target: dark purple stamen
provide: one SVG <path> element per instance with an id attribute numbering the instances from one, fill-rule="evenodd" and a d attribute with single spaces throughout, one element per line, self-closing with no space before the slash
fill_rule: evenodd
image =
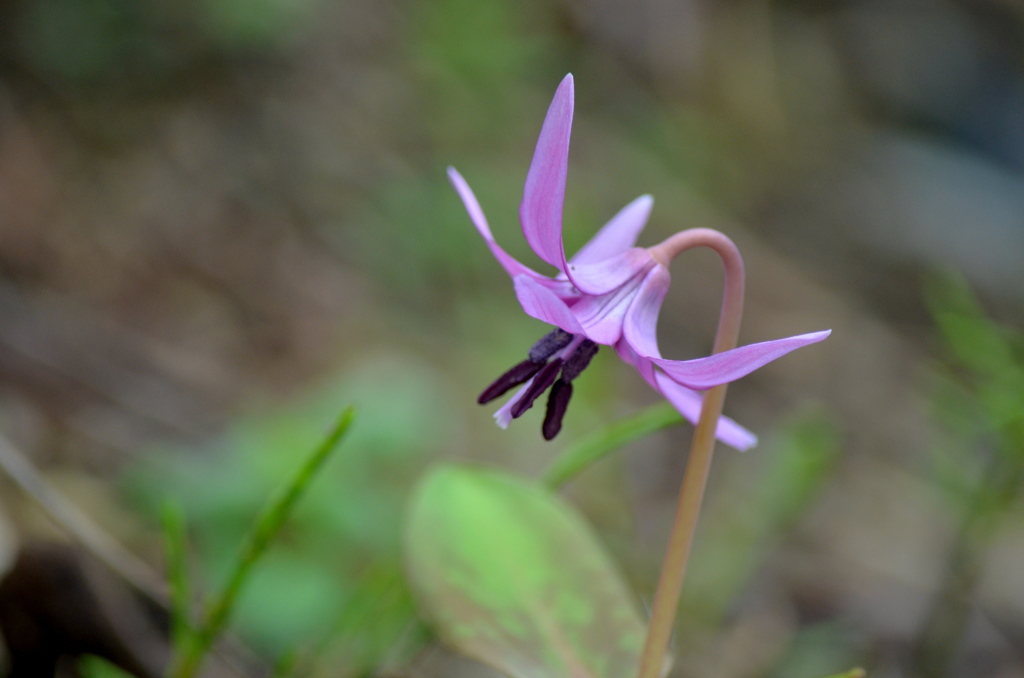
<path id="1" fill-rule="evenodd" d="M 573 391 L 572 384 L 560 379 L 553 384 L 549 395 L 545 417 L 542 426 L 542 436 L 548 441 L 552 440 L 561 430 L 563 419 Z"/>
<path id="2" fill-rule="evenodd" d="M 545 362 L 556 353 L 567 346 L 571 341 L 574 335 L 557 328 L 538 341 L 530 350 L 528 355 L 530 361 L 542 363 Z"/>
<path id="3" fill-rule="evenodd" d="M 557 358 L 545 365 L 536 375 L 529 387 L 519 400 L 511 407 L 511 414 L 513 418 L 518 418 L 530 408 L 538 397 L 551 386 L 563 364 L 563 359 Z"/>
<path id="4" fill-rule="evenodd" d="M 516 365 L 501 376 L 483 391 L 478 398 L 478 404 L 485 404 L 499 397 L 512 388 L 527 381 L 545 366 L 543 362 L 536 362 L 529 359 Z"/>
<path id="5" fill-rule="evenodd" d="M 562 381 L 568 383 L 575 379 L 589 364 L 598 351 L 599 345 L 590 340 L 584 340 L 576 349 L 565 361 L 561 376 Z"/>
<path id="6" fill-rule="evenodd" d="M 538 341 L 529 351 L 528 359 L 514 366 L 483 391 L 478 398 L 478 403 L 484 404 L 502 395 L 512 388 L 533 379 L 521 396 L 513 404 L 510 411 L 512 418 L 518 418 L 532 407 L 537 398 L 550 388 L 545 417 L 542 426 L 542 434 L 546 440 L 552 440 L 560 431 L 573 390 L 571 383 L 589 364 L 598 351 L 599 345 L 588 339 L 584 339 L 574 348 L 569 356 L 550 359 L 572 343 L 575 336 L 557 327 Z"/>

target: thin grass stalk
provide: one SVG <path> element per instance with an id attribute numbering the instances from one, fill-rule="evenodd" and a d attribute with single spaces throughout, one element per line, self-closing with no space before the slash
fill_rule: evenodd
<path id="1" fill-rule="evenodd" d="M 278 534 L 301 496 L 348 431 L 354 416 L 354 409 L 349 407 L 342 412 L 329 434 L 304 462 L 289 481 L 268 502 L 244 542 L 238 558 L 222 589 L 212 597 L 207 605 L 199 628 L 192 634 L 184 652 L 177 656 L 169 674 L 173 678 L 192 678 L 227 622 L 243 586 L 258 561 Z"/>

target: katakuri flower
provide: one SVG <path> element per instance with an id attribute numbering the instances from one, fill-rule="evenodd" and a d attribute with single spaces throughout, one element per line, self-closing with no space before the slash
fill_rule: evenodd
<path id="1" fill-rule="evenodd" d="M 540 274 L 514 259 L 497 244 L 475 196 L 462 176 L 453 168 L 448 169 L 449 178 L 493 255 L 511 276 L 517 297 L 525 313 L 556 327 L 529 351 L 527 359 L 512 368 L 481 393 L 478 401 L 483 405 L 519 385 L 523 386 L 494 416 L 502 428 L 531 408 L 534 402 L 550 388 L 542 433 L 550 441 L 559 431 L 572 391 L 572 382 L 592 360 L 600 345 L 613 345 L 621 358 L 636 370 L 689 421 L 696 422 L 700 414 L 703 390 L 735 380 L 796 349 L 825 339 L 831 331 L 818 332 L 745 346 L 700 359 L 681 361 L 663 359 L 657 346 L 656 327 L 658 314 L 670 283 L 668 264 L 683 248 L 679 244 L 691 231 L 684 231 L 651 248 L 634 247 L 654 204 L 651 196 L 643 195 L 618 212 L 571 260 L 566 258 L 562 236 L 562 217 L 574 99 L 572 75 L 567 75 L 558 88 L 545 119 L 525 184 L 519 217 L 527 242 L 541 259 L 559 270 L 553 278 Z M 720 418 L 715 435 L 725 443 L 742 450 L 756 445 L 756 437 L 727 417 Z"/>

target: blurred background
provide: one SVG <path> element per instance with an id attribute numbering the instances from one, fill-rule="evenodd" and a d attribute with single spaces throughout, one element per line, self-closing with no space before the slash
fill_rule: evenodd
<path id="1" fill-rule="evenodd" d="M 861 664 L 874 676 L 1024 676 L 1024 338 L 1024 5 L 1016 0 L 642 0 L 637 2 L 509 0 L 10 0 L 0 3 L 0 431 L 82 511 L 158 570 L 162 567 L 159 507 L 174 501 L 187 516 L 195 578 L 216 584 L 256 509 L 347 403 L 360 407 L 356 427 L 248 588 L 237 621 L 238 634 L 268 664 L 290 649 L 307 654 L 310 675 L 451 675 L 451 661 L 410 639 L 415 606 L 401 578 L 400 521 L 409 488 L 434 459 L 465 459 L 537 475 L 557 451 L 602 424 L 656 402 L 656 394 L 605 349 L 580 381 L 560 438 L 545 444 L 535 411 L 501 432 L 475 396 L 546 331 L 520 311 L 509 281 L 473 229 L 444 174 L 454 164 L 474 188 L 501 244 L 537 267 L 518 229 L 517 206 L 540 124 L 558 81 L 572 71 L 577 93 L 565 218 L 567 249 L 573 251 L 622 206 L 644 192 L 656 199 L 644 246 L 693 225 L 720 228 L 737 241 L 747 260 L 749 285 L 743 344 L 831 327 L 831 339 L 772 365 L 731 387 L 725 411 L 761 436 L 761 447 L 743 456 L 723 447 L 716 461 L 675 647 L 674 676 L 811 678 Z M 678 427 L 630 446 L 573 481 L 566 494 L 588 516 L 643 602 L 651 597 L 691 431 Z M 680 360 L 710 351 L 722 277 L 714 255 L 696 251 L 678 260 L 658 331 L 664 354 Z M 62 537 L 32 502 L 2 478 L 0 560 L 6 570 L 25 545 Z"/>

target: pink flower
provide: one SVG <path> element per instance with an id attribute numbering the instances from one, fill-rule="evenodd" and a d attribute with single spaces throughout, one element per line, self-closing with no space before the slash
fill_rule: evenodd
<path id="1" fill-rule="evenodd" d="M 520 215 L 524 236 L 536 255 L 559 271 L 550 278 L 518 262 L 496 243 L 477 200 L 462 176 L 452 167 L 447 171 L 473 222 L 494 255 L 513 280 L 516 296 L 527 314 L 557 327 L 530 350 L 528 359 L 512 368 L 481 394 L 478 402 L 487 403 L 519 384 L 523 386 L 494 416 L 502 428 L 526 411 L 542 393 L 551 389 L 542 431 L 549 441 L 558 433 L 572 390 L 571 382 L 587 366 L 600 345 L 609 345 L 688 420 L 696 423 L 701 407 L 703 390 L 736 380 L 795 349 L 826 339 L 830 330 L 745 346 L 695 360 L 677 361 L 661 358 L 656 337 L 657 316 L 671 281 L 667 263 L 678 253 L 672 238 L 652 248 L 634 247 L 654 204 L 651 196 L 641 196 L 621 210 L 571 260 L 566 258 L 562 237 L 562 217 L 573 109 L 573 78 L 568 74 L 558 88 L 545 119 L 526 181 Z M 756 444 L 756 437 L 727 417 L 720 418 L 716 431 L 718 439 L 743 451 Z"/>

